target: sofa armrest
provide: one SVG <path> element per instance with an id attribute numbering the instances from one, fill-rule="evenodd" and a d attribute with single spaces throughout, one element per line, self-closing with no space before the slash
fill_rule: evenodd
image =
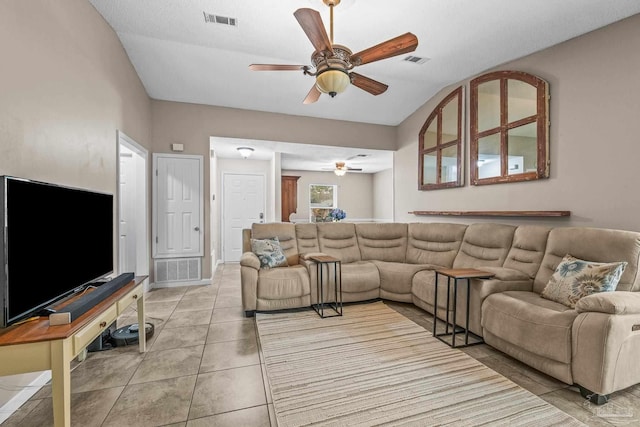
<path id="1" fill-rule="evenodd" d="M 576 305 L 575 309 L 578 313 L 595 312 L 618 315 L 625 314 L 640 314 L 640 293 L 636 292 L 620 291 L 613 291 L 594 294 L 581 298 Z"/>
<path id="2" fill-rule="evenodd" d="M 303 253 L 299 254 L 299 258 L 305 260 L 310 260 L 311 257 L 316 256 L 326 256 L 326 254 L 321 252 L 310 252 L 308 253 Z"/>
<path id="3" fill-rule="evenodd" d="M 513 269 L 505 267 L 477 267 L 478 270 L 489 272 L 495 275 L 492 279 L 487 280 L 513 281 L 527 281 L 531 278 L 526 274 L 520 271 Z"/>
<path id="4" fill-rule="evenodd" d="M 250 267 L 259 270 L 261 265 L 259 258 L 252 252 L 244 252 L 241 257 L 240 261 L 240 265 L 246 267 Z"/>

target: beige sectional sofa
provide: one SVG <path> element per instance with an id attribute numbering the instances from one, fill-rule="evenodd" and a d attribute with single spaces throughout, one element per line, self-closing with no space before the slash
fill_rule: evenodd
<path id="1" fill-rule="evenodd" d="M 640 276 L 638 269 L 640 254 L 640 233 L 624 231 L 578 227 L 562 227 L 520 226 L 486 223 L 468 225 L 445 223 L 339 223 L 299 224 L 282 223 L 256 224 L 244 234 L 244 252 L 240 261 L 243 307 L 248 317 L 254 312 L 306 307 L 316 302 L 316 268 L 309 255 L 322 253 L 339 258 L 342 262 L 343 301 L 348 302 L 363 301 L 380 298 L 414 304 L 430 313 L 434 311 L 435 268 L 477 268 L 496 274 L 491 280 L 472 280 L 470 295 L 466 295 L 466 287 L 459 287 L 457 305 L 458 319 L 465 319 L 467 297 L 470 303 L 470 330 L 483 338 L 490 345 L 535 368 L 569 384 L 578 384 L 584 394 L 597 403 L 606 402 L 606 395 L 640 382 L 640 367 L 636 361 L 640 353 L 640 291 Z M 615 292 L 605 292 L 581 298 L 574 309 L 559 303 L 542 298 L 540 294 L 563 257 L 568 254 L 587 261 L 628 263 Z M 261 269 L 257 256 L 250 251 L 250 238 L 258 239 L 278 237 L 288 262 L 288 267 Z M 438 317 L 446 315 L 446 298 L 438 297 Z M 446 295 L 446 281 L 439 280 L 438 294 Z"/>

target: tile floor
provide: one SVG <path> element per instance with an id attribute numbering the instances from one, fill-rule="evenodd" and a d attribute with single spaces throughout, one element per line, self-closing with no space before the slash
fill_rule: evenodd
<path id="1" fill-rule="evenodd" d="M 72 373 L 72 426 L 94 426 L 161 426 L 184 427 L 209 426 L 276 426 L 275 418 L 254 320 L 244 318 L 241 306 L 239 265 L 230 264 L 219 267 L 210 286 L 184 287 L 156 289 L 146 295 L 147 318 L 155 325 L 155 335 L 149 340 L 147 354 L 138 354 L 136 345 L 93 353 L 83 362 L 76 365 Z M 599 407 L 586 404 L 576 389 L 538 372 L 485 345 L 477 345 L 463 351 L 564 411 L 591 426 L 640 425 L 640 386 L 616 393 L 609 404 Z M 46 385 L 6 421 L 1 426 L 40 427 L 53 425 L 51 391 Z M 388 302 L 389 306 L 431 332 L 431 316 L 411 304 Z M 137 322 L 133 306 L 118 319 L 118 327 Z"/>

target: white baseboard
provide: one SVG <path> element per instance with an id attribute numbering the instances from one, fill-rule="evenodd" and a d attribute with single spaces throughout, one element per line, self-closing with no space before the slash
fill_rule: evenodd
<path id="1" fill-rule="evenodd" d="M 149 286 L 149 290 L 153 289 L 164 288 L 168 288 L 186 286 L 192 286 L 209 285 L 212 283 L 212 279 L 204 279 L 197 281 L 189 281 L 169 282 L 151 283 Z"/>
<path id="2" fill-rule="evenodd" d="M 0 425 L 6 420 L 17 410 L 34 395 L 49 381 L 51 380 L 51 370 L 41 372 L 41 374 L 14 396 L 0 408 Z"/>

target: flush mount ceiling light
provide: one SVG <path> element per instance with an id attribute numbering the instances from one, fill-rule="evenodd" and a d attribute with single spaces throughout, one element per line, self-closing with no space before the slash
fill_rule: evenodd
<path id="1" fill-rule="evenodd" d="M 237 149 L 241 156 L 245 159 L 246 159 L 251 156 L 251 155 L 254 151 L 254 149 L 250 147 L 238 147 Z"/>

